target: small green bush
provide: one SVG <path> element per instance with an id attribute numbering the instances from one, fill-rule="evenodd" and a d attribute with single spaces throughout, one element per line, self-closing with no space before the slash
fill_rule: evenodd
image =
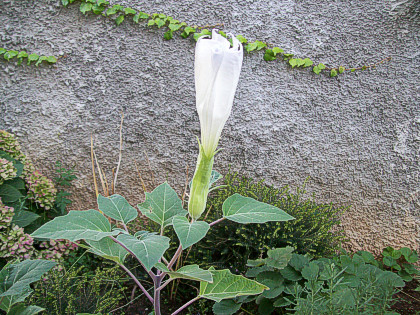
<path id="1" fill-rule="evenodd" d="M 229 268 L 237 272 L 245 272 L 247 259 L 256 259 L 269 249 L 286 246 L 293 246 L 297 253 L 303 254 L 307 253 L 316 258 L 329 256 L 339 250 L 341 242 L 345 239 L 343 230 L 339 227 L 341 214 L 347 209 L 340 207 L 336 207 L 331 204 L 317 203 L 313 199 L 305 197 L 305 186 L 297 189 L 296 193 L 291 192 L 289 186 L 284 186 L 279 189 L 266 185 L 263 180 L 256 182 L 247 177 L 242 177 L 235 173 L 229 172 L 224 179 L 224 185 L 220 188 L 210 197 L 207 210 L 208 214 L 206 221 L 210 222 L 222 217 L 222 208 L 223 200 L 236 193 L 276 206 L 297 219 L 285 222 L 271 222 L 263 224 L 242 225 L 226 220 L 214 226 L 203 240 L 187 257 L 187 263 L 197 263 L 216 266 L 218 269 Z"/>
<path id="2" fill-rule="evenodd" d="M 37 283 L 33 294 L 29 302 L 42 307 L 46 309 L 46 314 L 54 315 L 75 314 L 79 313 L 104 314 L 116 308 L 126 298 L 124 294 L 125 287 L 122 286 L 123 280 L 121 273 L 118 266 L 111 268 L 97 268 L 93 274 L 84 272 L 84 266 L 77 268 L 71 268 L 68 270 L 53 270 L 48 274 L 46 279 Z"/>
<path id="3" fill-rule="evenodd" d="M 257 297 L 239 298 L 235 300 L 227 300 L 215 304 L 213 308 L 215 314 L 231 314 L 245 303 L 252 301 L 258 305 L 250 303 L 246 307 L 255 312 L 258 307 L 258 313 L 263 315 L 291 311 L 295 314 L 389 314 L 390 308 L 394 303 L 393 295 L 405 284 L 402 278 L 395 273 L 381 269 L 371 264 L 366 255 L 362 256 L 358 254 L 335 256 L 331 259 L 323 258 L 316 260 L 311 260 L 308 255 L 293 254 L 294 248 L 288 247 L 269 250 L 266 258 L 248 261 L 249 270 L 245 274 L 270 288 Z"/>

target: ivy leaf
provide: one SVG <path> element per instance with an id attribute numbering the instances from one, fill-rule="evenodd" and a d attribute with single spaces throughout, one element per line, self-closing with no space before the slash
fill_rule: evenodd
<path id="1" fill-rule="evenodd" d="M 268 49 L 265 52 L 264 57 L 263 57 L 265 61 L 272 61 L 276 59 L 275 55 L 273 51 L 274 50 Z"/>
<path id="2" fill-rule="evenodd" d="M 296 65 L 297 67 L 297 59 L 291 59 L 290 58 L 289 63 L 292 67 L 293 69 Z"/>
<path id="3" fill-rule="evenodd" d="M 323 70 L 327 67 L 323 64 L 321 62 L 319 65 L 318 63 L 318 68 L 321 70 Z"/>
<path id="4" fill-rule="evenodd" d="M 61 0 L 62 4 L 62 5 L 66 7 L 69 3 L 69 0 Z"/>
<path id="5" fill-rule="evenodd" d="M 117 17 L 115 21 L 117 25 L 120 25 L 124 20 L 124 15 L 121 15 Z"/>
<path id="6" fill-rule="evenodd" d="M 146 193 L 146 201 L 138 205 L 138 207 L 143 215 L 147 216 L 148 218 L 161 225 L 162 230 L 167 226 L 172 225 L 172 218 L 178 215 L 181 216 L 185 216 L 188 212 L 182 208 L 182 202 L 177 195 L 175 191 L 171 188 L 167 182 L 165 182 L 154 189 L 152 193 Z"/>
<path id="7" fill-rule="evenodd" d="M 294 218 L 282 210 L 278 208 L 268 204 L 260 202 L 248 197 L 244 197 L 236 193 L 225 200 L 222 206 L 223 214 L 225 218 L 235 222 L 244 224 L 249 223 L 265 223 L 271 221 L 286 221 L 294 219 Z"/>
<path id="8" fill-rule="evenodd" d="M 150 21 L 149 19 L 147 26 L 151 26 L 155 25 L 155 20 L 151 19 Z"/>
<path id="9" fill-rule="evenodd" d="M 257 45 L 257 50 L 260 50 L 268 46 L 267 45 L 267 44 L 261 41 L 257 41 L 259 40 L 255 41 L 255 42 Z"/>
<path id="10" fill-rule="evenodd" d="M 106 0 L 97 0 L 97 5 L 101 5 L 99 6 L 105 5 L 109 5 L 109 2 Z"/>
<path id="11" fill-rule="evenodd" d="M 306 58 L 302 61 L 304 61 L 304 67 L 308 67 L 313 65 L 313 61 L 311 59 L 307 58 Z"/>
<path id="12" fill-rule="evenodd" d="M 160 28 L 165 25 L 166 22 L 164 22 L 166 21 L 160 18 L 156 18 L 158 19 L 155 19 L 155 24 L 156 24 L 158 28 Z"/>
<path id="13" fill-rule="evenodd" d="M 236 37 L 240 43 L 245 44 L 247 43 L 247 39 L 241 35 L 237 35 Z"/>
<path id="14" fill-rule="evenodd" d="M 32 61 L 37 61 L 39 57 L 40 56 L 36 54 L 32 54 L 28 56 L 28 63 L 27 63 L 29 66 Z"/>
<path id="15" fill-rule="evenodd" d="M 8 51 L 3 55 L 4 59 L 8 60 L 8 61 L 18 55 L 19 52 L 14 50 L 9 50 L 11 51 Z"/>
<path id="16" fill-rule="evenodd" d="M 283 54 L 283 59 L 286 61 L 294 56 L 294 54 Z"/>
<path id="17" fill-rule="evenodd" d="M 126 15 L 131 14 L 135 15 L 137 13 L 134 9 L 130 8 L 125 8 L 124 11 Z"/>
<path id="18" fill-rule="evenodd" d="M 41 56 L 41 58 L 40 56 L 38 60 L 35 64 L 35 65 L 37 68 L 39 64 L 43 61 L 47 60 L 47 57 L 45 56 Z"/>
<path id="19" fill-rule="evenodd" d="M 297 59 L 296 60 L 296 65 L 299 67 L 304 65 L 305 63 L 305 61 L 303 59 L 299 58 Z"/>
<path id="20" fill-rule="evenodd" d="M 337 70 L 336 69 L 332 69 L 330 73 L 330 76 L 333 77 L 337 76 Z"/>
<path id="21" fill-rule="evenodd" d="M 186 217 L 180 216 L 175 216 L 173 219 L 173 226 L 176 233 L 179 239 L 183 249 L 185 249 L 191 246 L 199 241 L 204 238 L 208 231 L 210 226 L 207 222 L 201 221 L 195 221 L 190 223 Z"/>
<path id="22" fill-rule="evenodd" d="M 26 51 L 21 51 L 17 56 L 17 58 L 24 58 L 28 57 L 28 55 Z"/>
<path id="23" fill-rule="evenodd" d="M 250 43 L 245 46 L 246 51 L 249 52 L 256 50 L 257 48 L 258 47 L 256 42 L 252 42 L 254 43 Z"/>
<path id="24" fill-rule="evenodd" d="M 284 52 L 282 48 L 281 50 L 279 47 L 274 47 L 272 50 L 275 56 L 276 55 L 280 53 L 283 53 Z"/>
<path id="25" fill-rule="evenodd" d="M 339 66 L 339 72 L 340 74 L 344 72 L 345 71 L 345 67 L 341 66 Z"/>
<path id="26" fill-rule="evenodd" d="M 154 266 L 161 259 L 164 253 L 169 247 L 169 243 L 170 239 L 167 237 L 159 235 L 155 235 L 150 233 L 144 233 L 139 238 L 129 235 L 124 234 L 120 234 L 117 238 L 117 240 L 124 244 L 129 250 L 133 252 L 136 257 L 143 263 L 148 272 Z"/>
<path id="27" fill-rule="evenodd" d="M 313 68 L 313 71 L 314 73 L 319 74 L 321 71 L 322 70 L 318 68 L 320 67 L 316 66 Z"/>
<path id="28" fill-rule="evenodd" d="M 88 12 L 92 10 L 93 5 L 90 3 L 82 2 L 80 6 L 80 12 L 83 12 L 81 13 L 86 14 L 86 12 Z"/>
<path id="29" fill-rule="evenodd" d="M 168 26 L 169 29 L 173 31 L 177 31 L 178 30 L 182 27 L 181 24 L 176 24 L 170 23 Z"/>
<path id="30" fill-rule="evenodd" d="M 46 223 L 30 235 L 35 238 L 60 239 L 66 239 L 74 242 L 81 239 L 97 241 L 105 237 L 119 234 L 119 231 L 111 231 L 111 225 L 107 218 L 98 211 L 96 210 L 88 210 L 84 211 L 71 211 L 66 215 L 57 217 Z"/>
<path id="31" fill-rule="evenodd" d="M 164 33 L 164 38 L 165 40 L 169 40 L 173 38 L 173 32 L 172 30 L 168 30 L 168 31 Z"/>
<path id="32" fill-rule="evenodd" d="M 195 41 L 198 41 L 199 38 L 203 36 L 211 36 L 211 32 L 209 30 L 205 29 L 204 29 L 199 33 L 194 33 L 194 35 L 193 36 Z"/>
<path id="33" fill-rule="evenodd" d="M 106 15 L 109 16 L 115 14 L 121 10 L 123 10 L 123 8 L 119 5 L 115 5 L 113 6 L 106 11 Z"/>
<path id="34" fill-rule="evenodd" d="M 219 302 L 225 299 L 231 299 L 240 296 L 257 295 L 269 288 L 264 285 L 239 275 L 234 275 L 228 270 L 215 270 L 213 266 L 208 270 L 211 271 L 213 278 L 213 283 L 205 282 L 200 282 L 200 289 L 199 296 L 208 299 Z"/>
<path id="35" fill-rule="evenodd" d="M 54 56 L 51 56 L 47 57 L 47 62 L 52 63 L 56 63 L 57 61 L 57 60 Z"/>
<path id="36" fill-rule="evenodd" d="M 196 29 L 192 27 L 188 26 L 184 28 L 183 32 L 186 33 L 187 37 L 188 36 L 192 33 L 196 32 Z"/>
<path id="37" fill-rule="evenodd" d="M 0 48 L 0 55 L 2 55 L 7 52 L 7 50 L 3 48 Z"/>
<path id="38" fill-rule="evenodd" d="M 105 197 L 99 194 L 97 200 L 98 205 L 98 209 L 111 218 L 116 220 L 121 221 L 126 224 L 135 219 L 138 215 L 136 209 L 130 205 L 126 199 L 120 195 L 116 194 L 109 197 Z"/>
<path id="39" fill-rule="evenodd" d="M 98 4 L 94 4 L 92 8 L 92 12 L 97 15 L 101 14 L 105 9 L 106 8 Z"/>
<path id="40" fill-rule="evenodd" d="M 351 72 L 353 72 L 357 69 L 353 68 L 352 67 Z"/>

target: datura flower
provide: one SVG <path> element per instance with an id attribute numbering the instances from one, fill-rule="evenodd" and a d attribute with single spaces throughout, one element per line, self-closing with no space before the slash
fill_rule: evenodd
<path id="1" fill-rule="evenodd" d="M 199 143 L 199 154 L 196 168 L 192 183 L 188 209 L 193 220 L 197 220 L 205 210 L 209 188 L 209 183 L 216 150 L 223 128 L 231 112 L 234 97 L 237 86 L 242 65 L 243 55 L 243 48 L 241 44 L 231 33 L 227 35 L 231 37 L 232 43 L 227 39 L 219 34 L 217 30 L 213 30 L 211 39 L 206 36 L 200 37 L 196 45 L 195 56 L 195 70 L 196 104 L 201 126 L 201 143 Z"/>

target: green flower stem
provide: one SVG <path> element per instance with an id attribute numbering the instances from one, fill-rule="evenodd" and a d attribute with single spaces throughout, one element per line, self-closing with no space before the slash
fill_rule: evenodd
<path id="1" fill-rule="evenodd" d="M 188 210 L 193 220 L 197 220 L 205 210 L 207 201 L 207 197 L 209 192 L 209 186 L 214 160 L 214 153 L 207 157 L 201 144 L 199 144 L 199 153 L 196 168 L 192 182 L 191 192 L 189 199 Z"/>

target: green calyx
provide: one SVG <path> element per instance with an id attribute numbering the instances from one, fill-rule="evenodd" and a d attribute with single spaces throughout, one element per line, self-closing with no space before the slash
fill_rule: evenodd
<path id="1" fill-rule="evenodd" d="M 188 208 L 189 213 L 193 220 L 197 220 L 205 210 L 207 201 L 207 197 L 209 192 L 210 181 L 212 169 L 214 161 L 214 153 L 207 157 L 202 146 L 199 141 L 199 153 L 196 168 L 192 182 Z"/>

